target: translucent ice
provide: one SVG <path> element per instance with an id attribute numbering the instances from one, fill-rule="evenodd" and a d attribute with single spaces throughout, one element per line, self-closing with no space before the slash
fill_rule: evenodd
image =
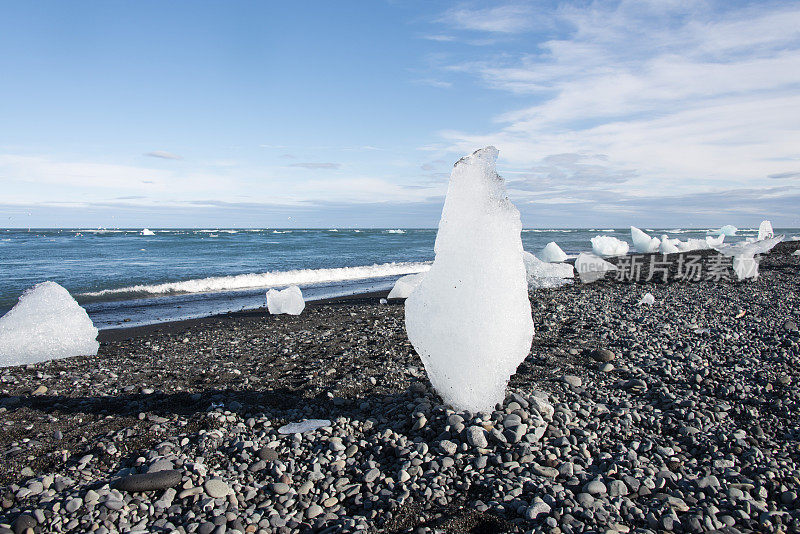
<path id="1" fill-rule="evenodd" d="M 791 254 L 795 256 L 800 256 L 800 249 L 796 250 Z"/>
<path id="2" fill-rule="evenodd" d="M 507 381 L 529 352 L 534 332 L 524 264 L 522 256 L 520 213 L 507 198 L 504 180 L 494 171 L 498 151 L 493 147 L 487 147 L 459 160 L 452 171 L 435 244 L 435 259 L 431 269 L 405 302 L 405 318 L 408 337 L 420 356 L 432 384 L 445 401 L 458 410 L 489 411 L 504 398 Z"/>
<path id="3" fill-rule="evenodd" d="M 751 279 L 758 279 L 758 260 L 754 257 L 759 254 L 763 254 L 768 252 L 784 238 L 783 234 L 771 238 L 749 242 L 743 242 L 734 244 L 715 247 L 717 251 L 726 256 L 733 256 L 732 265 L 738 280 Z"/>
<path id="4" fill-rule="evenodd" d="M 738 229 L 734 226 L 730 225 L 724 225 L 718 230 L 710 232 L 717 235 L 735 236 Z"/>
<path id="5" fill-rule="evenodd" d="M 618 269 L 614 265 L 590 253 L 581 253 L 576 260 L 574 268 L 578 273 L 580 278 L 583 283 L 591 283 L 604 277 L 606 272 Z"/>
<path id="6" fill-rule="evenodd" d="M 13 366 L 81 355 L 96 355 L 100 346 L 96 339 L 98 332 L 86 312 L 72 297 L 67 290 L 56 283 L 47 281 L 39 284 L 27 290 L 21 295 L 17 304 L 0 319 L 0 366 Z"/>
<path id="7" fill-rule="evenodd" d="M 593 253 L 600 256 L 619 256 L 627 254 L 629 247 L 628 243 L 611 236 L 601 235 L 603 236 L 597 236 L 591 239 Z"/>
<path id="8" fill-rule="evenodd" d="M 671 254 L 680 252 L 680 251 L 677 245 L 681 241 L 677 239 L 670 239 L 665 233 L 661 238 L 661 242 L 659 248 L 659 252 L 663 254 Z"/>
<path id="9" fill-rule="evenodd" d="M 705 239 L 708 248 L 712 248 L 717 247 L 722 245 L 726 236 L 725 234 L 721 234 L 715 238 L 716 237 L 707 236 Z"/>
<path id="10" fill-rule="evenodd" d="M 770 221 L 766 220 L 760 223 L 758 234 L 758 240 L 762 240 L 767 239 L 774 237 L 774 232 Z"/>
<path id="11" fill-rule="evenodd" d="M 574 276 L 574 269 L 572 265 L 565 263 L 552 263 L 541 261 L 534 255 L 528 252 L 523 252 L 523 259 L 525 266 L 528 285 L 529 289 L 549 288 L 558 287 L 569 283 Z"/>
<path id="12" fill-rule="evenodd" d="M 650 305 L 654 304 L 655 300 L 654 296 L 652 294 L 648 292 L 642 298 L 639 302 L 639 305 L 643 304 Z"/>
<path id="13" fill-rule="evenodd" d="M 271 289 L 266 293 L 268 311 L 272 314 L 282 314 L 299 315 L 305 307 L 305 303 L 300 288 L 294 285 L 282 290 Z"/>
<path id="14" fill-rule="evenodd" d="M 311 419 L 298 422 L 290 423 L 282 426 L 277 430 L 281 435 L 303 433 L 325 427 L 331 426 L 331 421 L 326 419 Z"/>
<path id="15" fill-rule="evenodd" d="M 638 228 L 631 226 L 631 235 L 633 244 L 636 251 L 642 253 L 651 253 L 659 251 L 660 242 L 659 238 L 651 237 L 647 234 Z"/>
<path id="16" fill-rule="evenodd" d="M 406 299 L 419 284 L 424 277 L 426 273 L 422 273 L 412 274 L 403 276 L 396 281 L 387 298 L 402 299 Z"/>
<path id="17" fill-rule="evenodd" d="M 155 235 L 154 232 L 153 232 L 147 228 L 144 228 L 141 232 L 140 234 L 143 236 L 153 236 Z"/>
<path id="18" fill-rule="evenodd" d="M 551 241 L 541 250 L 538 257 L 545 262 L 562 262 L 566 260 L 567 256 L 564 252 L 555 242 Z"/>

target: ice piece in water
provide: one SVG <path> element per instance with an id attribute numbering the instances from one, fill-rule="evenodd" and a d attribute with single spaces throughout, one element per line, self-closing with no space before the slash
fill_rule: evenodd
<path id="1" fill-rule="evenodd" d="M 303 311 L 305 304 L 300 288 L 295 284 L 283 290 L 270 289 L 266 295 L 267 303 L 267 307 L 270 314 L 283 314 L 298 315 Z"/>
<path id="2" fill-rule="evenodd" d="M 650 305 L 654 304 L 655 300 L 654 296 L 650 293 L 648 291 L 642 298 L 639 302 L 639 305 L 643 304 Z"/>
<path id="3" fill-rule="evenodd" d="M 0 363 L 1 367 L 34 363 L 55 359 L 83 355 L 97 355 L 99 344 L 96 340 L 98 333 L 87 313 L 72 297 L 67 290 L 55 282 L 48 281 L 36 285 L 24 292 L 15 306 L 0 319 Z"/>
<path id="4" fill-rule="evenodd" d="M 427 274 L 405 302 L 405 322 L 409 339 L 420 356 L 431 382 L 444 401 L 458 410 L 491 411 L 494 405 L 503 401 L 508 380 L 529 353 L 534 332 L 524 263 L 519 212 L 508 199 L 504 180 L 494 171 L 498 151 L 493 147 L 487 147 L 459 160 L 454 167 L 450 179 L 435 244 L 435 260 Z"/>
<path id="5" fill-rule="evenodd" d="M 627 254 L 629 247 L 628 243 L 611 236 L 601 235 L 603 236 L 597 236 L 591 239 L 592 247 L 594 253 L 599 256 L 619 256 Z"/>
<path id="6" fill-rule="evenodd" d="M 631 226 L 631 235 L 633 244 L 636 251 L 642 253 L 651 253 L 659 251 L 660 242 L 659 238 L 651 237 L 647 234 L 638 228 Z"/>
<path id="7" fill-rule="evenodd" d="M 758 234 L 758 241 L 762 240 L 767 239 L 774 237 L 774 232 L 770 220 L 765 220 L 760 223 Z"/>
<path id="8" fill-rule="evenodd" d="M 581 253 L 576 260 L 574 268 L 578 273 L 580 278 L 583 283 L 591 283 L 604 277 L 606 272 L 618 269 L 614 265 L 590 253 Z"/>
<path id="9" fill-rule="evenodd" d="M 721 234 L 715 238 L 716 237 L 707 236 L 705 239 L 708 248 L 712 248 L 717 247 L 722 245 L 726 236 L 725 234 Z"/>
<path id="10" fill-rule="evenodd" d="M 523 259 L 525 266 L 528 285 L 529 289 L 550 288 L 558 287 L 570 283 L 570 279 L 574 278 L 574 269 L 572 265 L 565 263 L 552 263 L 541 261 L 534 255 L 528 252 L 523 252 Z"/>
<path id="11" fill-rule="evenodd" d="M 744 242 L 728 245 L 714 247 L 717 251 L 726 256 L 733 256 L 732 265 L 738 280 L 753 279 L 758 279 L 758 261 L 754 256 L 758 254 L 763 254 L 768 252 L 784 238 L 783 234 L 771 238 L 750 242 Z"/>
<path id="12" fill-rule="evenodd" d="M 663 254 L 671 254 L 680 252 L 680 251 L 677 245 L 681 241 L 677 239 L 670 239 L 665 233 L 661 238 L 661 242 L 659 248 L 659 252 Z"/>
<path id="13" fill-rule="evenodd" d="M 153 236 L 156 234 L 147 228 L 144 228 L 140 233 L 140 235 L 145 236 Z"/>
<path id="14" fill-rule="evenodd" d="M 331 421 L 326 419 L 312 419 L 299 422 L 290 423 L 282 426 L 278 429 L 279 433 L 284 435 L 302 433 L 315 430 L 319 428 L 331 426 Z"/>
<path id="15" fill-rule="evenodd" d="M 426 273 L 422 273 L 412 274 L 403 276 L 398 279 L 387 297 L 393 299 L 406 299 L 419 284 L 424 277 Z"/>
<path id="16" fill-rule="evenodd" d="M 567 256 L 561 248 L 553 241 L 550 241 L 540 252 L 538 258 L 545 262 L 562 262 L 566 260 Z"/>
<path id="17" fill-rule="evenodd" d="M 735 236 L 738 230 L 735 226 L 729 225 L 723 225 L 720 229 L 715 231 L 711 231 L 712 234 L 720 235 Z"/>

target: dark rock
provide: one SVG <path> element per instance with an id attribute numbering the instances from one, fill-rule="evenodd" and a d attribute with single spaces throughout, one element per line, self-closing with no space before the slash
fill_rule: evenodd
<path id="1" fill-rule="evenodd" d="M 112 487 L 121 491 L 133 492 L 137 492 L 161 490 L 176 486 L 181 482 L 182 476 L 182 472 L 178 470 L 167 470 L 150 473 L 131 475 L 117 480 L 112 483 Z"/>

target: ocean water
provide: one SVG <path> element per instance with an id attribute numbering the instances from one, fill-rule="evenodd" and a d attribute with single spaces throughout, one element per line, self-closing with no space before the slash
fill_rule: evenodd
<path id="1" fill-rule="evenodd" d="M 141 229 L 0 229 L 0 313 L 4 313 L 14 305 L 23 290 L 47 279 L 63 285 L 86 309 L 99 328 L 136 325 L 203 316 L 264 306 L 266 288 L 298 284 L 307 300 L 388 289 L 400 275 L 426 270 L 432 258 L 436 229 L 152 229 L 154 235 L 142 235 Z M 553 240 L 570 255 L 591 249 L 590 238 L 604 233 L 631 242 L 629 229 L 596 228 L 592 229 L 524 229 L 522 235 L 524 249 L 534 252 Z M 683 239 L 705 236 L 707 229 L 644 229 L 656 237 L 663 233 Z M 726 240 L 734 241 L 757 235 L 757 229 L 747 229 Z M 797 235 L 797 229 L 775 229 L 781 233 Z"/>

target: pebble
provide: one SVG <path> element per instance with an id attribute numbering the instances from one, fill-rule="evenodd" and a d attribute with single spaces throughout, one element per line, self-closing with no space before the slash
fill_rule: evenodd
<path id="1" fill-rule="evenodd" d="M 205 481 L 203 487 L 206 493 L 212 498 L 219 498 L 227 496 L 231 491 L 229 485 L 223 480 L 219 478 L 212 478 Z"/>
<path id="2" fill-rule="evenodd" d="M 182 476 L 182 472 L 178 470 L 167 470 L 148 473 L 129 475 L 113 482 L 112 487 L 119 490 L 129 492 L 139 492 L 161 490 L 176 486 L 181 482 Z"/>

